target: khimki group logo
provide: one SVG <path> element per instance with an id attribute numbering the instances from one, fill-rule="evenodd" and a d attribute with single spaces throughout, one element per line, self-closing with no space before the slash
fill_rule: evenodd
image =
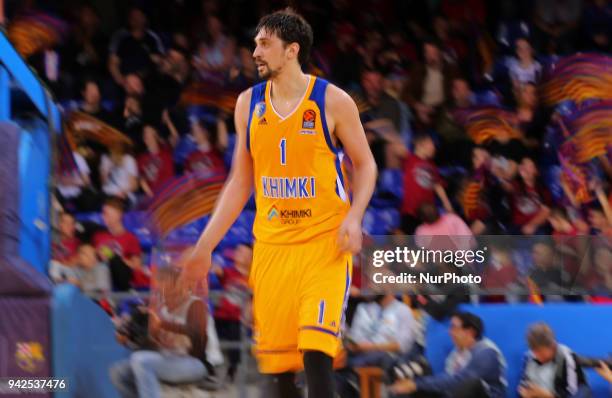
<path id="1" fill-rule="evenodd" d="M 270 209 L 268 213 L 267 220 L 270 221 L 276 217 L 276 219 L 279 215 L 277 207 L 274 204 Z"/>

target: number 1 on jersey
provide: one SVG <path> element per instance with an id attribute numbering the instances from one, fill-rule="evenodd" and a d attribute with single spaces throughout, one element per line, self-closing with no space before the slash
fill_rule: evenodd
<path id="1" fill-rule="evenodd" d="M 282 138 L 280 142 L 280 156 L 281 154 L 280 161 L 281 165 L 286 165 L 286 139 L 284 138 Z"/>

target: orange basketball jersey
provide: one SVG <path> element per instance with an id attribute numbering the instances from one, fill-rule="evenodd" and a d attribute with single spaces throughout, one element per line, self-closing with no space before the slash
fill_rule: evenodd
<path id="1" fill-rule="evenodd" d="M 269 243 L 290 244 L 306 242 L 328 233 L 336 231 L 342 222 L 350 206 L 348 191 L 342 165 L 343 153 L 333 144 L 325 116 L 325 93 L 328 82 L 309 75 L 309 84 L 303 98 L 293 112 L 282 118 L 275 110 L 271 102 L 272 82 L 263 82 L 253 87 L 247 129 L 247 147 L 253 159 L 255 194 L 257 212 L 253 230 L 256 241 Z"/>

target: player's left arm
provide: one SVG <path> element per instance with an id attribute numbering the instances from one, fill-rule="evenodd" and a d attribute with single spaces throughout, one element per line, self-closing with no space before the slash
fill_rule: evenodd
<path id="1" fill-rule="evenodd" d="M 354 168 L 353 179 L 351 186 L 353 194 L 351 208 L 339 230 L 339 244 L 341 249 L 355 253 L 361 249 L 362 235 L 361 225 L 363 216 L 373 193 L 377 176 L 377 170 L 375 161 L 366 139 L 365 133 L 359 117 L 359 113 L 356 104 L 347 93 L 335 86 L 329 85 L 326 92 L 326 108 L 327 120 L 333 122 L 333 130 L 336 138 L 340 141 Z"/>

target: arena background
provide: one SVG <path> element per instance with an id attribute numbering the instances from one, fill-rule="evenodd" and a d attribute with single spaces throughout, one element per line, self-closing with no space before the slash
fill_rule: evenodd
<path id="1" fill-rule="evenodd" d="M 553 234 L 555 226 L 546 219 L 536 230 L 525 231 L 491 201 L 512 202 L 483 181 L 476 202 L 465 192 L 470 182 L 482 182 L 471 167 L 474 142 L 500 162 L 520 163 L 526 154 L 536 161 L 548 208 L 564 207 L 574 230 L 611 237 L 612 219 L 597 222 L 590 212 L 593 208 L 608 217 L 610 190 L 610 127 L 612 8 L 606 1 L 478 1 L 262 1 L 144 1 L 133 4 L 116 1 L 0 1 L 0 135 L 0 377 L 65 377 L 70 388 L 57 397 L 117 397 L 108 375 L 110 365 L 130 353 L 115 340 L 115 325 L 125 304 L 150 297 L 150 269 L 171 264 L 182 251 L 194 243 L 206 223 L 208 213 L 230 164 L 234 135 L 231 116 L 236 94 L 256 80 L 250 58 L 252 32 L 259 16 L 289 4 L 304 14 L 315 30 L 315 46 L 307 71 L 323 76 L 349 91 L 358 104 L 380 172 L 377 190 L 363 223 L 367 235 L 401 234 L 404 197 L 404 151 L 413 149 L 412 136 L 425 130 L 435 138 L 438 154 L 435 161 L 452 206 L 470 228 L 480 220 L 490 234 Z M 104 224 L 100 211 L 106 187 L 96 174 L 103 155 L 128 136 L 134 158 L 148 151 L 140 136 L 144 126 L 152 126 L 172 149 L 172 173 L 157 189 L 138 187 L 125 195 L 129 209 L 124 216 L 125 228 L 137 237 L 144 276 L 127 288 L 85 293 L 70 283 L 54 283 L 49 276 L 53 243 L 61 240 L 58 216 L 61 209 L 75 215 L 81 240 Z M 498 344 L 508 363 L 509 397 L 516 395 L 527 326 L 536 320 L 550 323 L 560 341 L 581 355 L 602 358 L 612 355 L 610 285 L 571 299 L 552 300 L 534 290 L 517 301 L 505 295 L 471 297 L 458 305 L 483 317 L 487 336 Z M 167 396 L 254 396 L 259 378 L 250 351 L 248 312 L 235 319 L 241 327 L 237 340 L 217 330 L 221 350 L 238 349 L 243 355 L 233 379 L 223 377 L 230 359 L 216 356 L 221 381 L 210 381 L 207 392 L 194 386 L 167 387 Z M 443 102 L 428 106 L 418 84 L 427 60 L 421 56 L 423 43 L 435 43 L 444 65 Z M 448 318 L 437 321 L 416 305 L 413 311 L 426 319 L 425 352 L 435 371 L 441 371 L 452 345 L 448 335 Z M 215 263 L 222 268 L 235 266 L 237 247 L 250 244 L 255 204 L 249 204 L 215 253 Z M 81 170 L 71 152 L 84 149 L 90 172 L 89 185 L 76 184 L 89 196 L 73 201 L 57 192 L 58 183 L 69 184 L 62 177 Z M 144 59 L 131 55 L 120 27 L 142 23 L 150 29 Z M 227 291 L 223 278 L 210 276 L 210 308 L 213 315 Z M 587 376 L 595 397 L 610 397 L 610 386 L 590 369 Z M 215 156 L 190 157 L 204 141 L 215 149 Z M 358 270 L 353 281 L 352 307 L 362 300 Z M 95 117 L 93 129 L 77 127 L 88 116 Z M 592 137 L 586 131 L 595 123 L 605 135 Z M 186 202 L 194 191 L 206 200 Z M 612 275 L 612 262 L 603 264 L 602 269 Z M 248 292 L 241 296 L 241 308 L 247 307 Z M 564 152 L 571 137 L 575 152 Z M 124 63 L 110 67 L 113 56 Z M 524 58 L 529 68 L 516 68 Z"/>

